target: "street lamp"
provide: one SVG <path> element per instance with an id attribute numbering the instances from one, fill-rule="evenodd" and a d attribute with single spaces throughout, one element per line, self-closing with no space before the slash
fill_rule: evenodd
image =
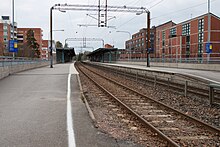
<path id="1" fill-rule="evenodd" d="M 131 59 L 131 45 L 130 40 L 129 43 L 129 62 Z M 118 32 L 125 33 L 129 34 L 129 40 L 131 39 L 131 33 L 128 31 L 115 31 Z"/>
<path id="2" fill-rule="evenodd" d="M 52 39 L 53 41 L 52 37 L 53 33 L 51 32 L 53 32 L 52 25 L 52 12 L 55 6 L 58 6 L 56 5 L 55 5 L 51 7 L 50 10 L 50 68 L 53 68 L 53 52 L 52 54 L 53 50 L 53 47 L 52 46 L 53 42 Z M 64 12 L 65 14 L 66 11 L 59 10 L 60 12 Z"/>

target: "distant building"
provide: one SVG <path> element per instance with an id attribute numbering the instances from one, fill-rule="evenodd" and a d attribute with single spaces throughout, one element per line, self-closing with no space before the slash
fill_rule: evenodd
<path id="1" fill-rule="evenodd" d="M 136 33 L 132 35 L 132 39 L 126 41 L 125 44 L 126 49 L 123 52 L 123 58 L 129 58 L 129 55 L 131 56 L 130 58 L 144 58 L 146 57 L 147 45 L 147 28 L 143 28 Z M 150 45 L 151 53 L 155 52 L 154 51 L 155 45 L 155 27 L 152 27 L 150 30 Z"/>
<path id="2" fill-rule="evenodd" d="M 156 45 L 155 56 L 159 58 L 172 58 L 176 59 L 185 58 L 201 58 L 207 57 L 206 48 L 206 46 L 208 42 L 208 14 L 204 14 L 204 15 L 199 16 L 183 22 L 178 24 L 173 23 L 172 21 L 168 22 L 156 27 Z M 211 22 L 210 20 L 211 28 L 210 33 L 211 39 L 210 37 L 210 42 L 212 46 L 212 52 L 211 57 L 218 56 L 219 56 L 220 50 L 220 18 L 214 14 L 210 14 L 211 16 Z"/>
<path id="3" fill-rule="evenodd" d="M 49 40 L 43 40 L 42 43 L 41 58 L 41 59 L 46 60 L 50 59 L 49 58 L 49 51 L 48 53 L 49 49 Z"/>
<path id="4" fill-rule="evenodd" d="M 105 46 L 103 47 L 108 48 L 113 48 L 115 47 L 109 44 L 105 44 Z"/>
<path id="5" fill-rule="evenodd" d="M 162 54 L 165 54 L 166 50 L 165 49 L 165 42 L 166 38 L 165 31 L 166 30 L 168 29 L 169 30 L 168 28 L 171 28 L 177 24 L 173 23 L 175 22 L 169 21 L 156 27 L 156 38 L 155 43 L 156 41 L 156 45 L 155 49 L 156 47 L 155 53 L 156 57 L 161 57 Z M 167 36 L 168 36 L 169 39 L 170 32 L 169 32 Z M 162 45 L 162 49 L 160 49 L 161 47 Z"/>
<path id="6" fill-rule="evenodd" d="M 151 49 L 150 58 L 168 58 L 173 59 L 177 61 L 183 58 L 196 58 L 201 60 L 206 58 L 208 54 L 207 52 L 211 51 L 210 57 L 220 57 L 220 18 L 214 14 L 210 13 L 210 42 L 208 42 L 208 13 L 203 15 L 202 15 L 177 24 L 171 21 L 169 21 L 156 27 L 151 28 L 150 40 L 151 42 Z M 132 39 L 126 41 L 126 49 L 120 51 L 120 59 L 133 58 L 139 59 L 140 58 L 146 58 L 147 41 L 146 36 L 147 38 L 147 29 L 143 27 L 139 32 L 132 35 Z"/>
<path id="7" fill-rule="evenodd" d="M 12 40 L 13 38 L 13 25 L 11 24 L 10 17 L 8 16 L 2 16 L 0 20 L 0 56 L 5 55 L 9 55 L 8 48 L 8 44 L 9 40 Z M 17 40 L 17 24 L 18 23 L 14 22 L 14 39 Z"/>
<path id="8" fill-rule="evenodd" d="M 111 47 L 112 48 L 99 48 L 95 50 L 87 55 L 89 57 L 90 61 L 97 62 L 109 62 L 107 63 L 116 62 L 114 61 L 118 60 L 118 49 L 116 48 Z M 105 47 L 107 47 L 106 45 Z M 109 47 L 111 46 L 107 46 Z"/>
<path id="9" fill-rule="evenodd" d="M 42 48 L 43 38 L 42 40 L 43 33 L 42 35 L 43 30 L 40 28 L 18 28 L 18 32 L 17 37 L 19 48 L 20 51 L 23 52 L 25 45 L 25 44 L 27 41 L 27 34 L 28 30 L 33 30 L 35 39 L 36 39 L 36 41 L 39 45 L 39 49 L 42 54 Z"/>
<path id="10" fill-rule="evenodd" d="M 43 33 L 42 35 L 43 30 L 40 28 L 18 28 L 18 32 L 17 36 L 18 40 L 18 43 L 23 43 L 27 42 L 27 34 L 28 30 L 33 30 L 34 32 L 34 36 L 37 41 L 37 42 L 40 46 L 40 49 L 42 49 L 42 42 L 43 38 L 42 40 Z"/>

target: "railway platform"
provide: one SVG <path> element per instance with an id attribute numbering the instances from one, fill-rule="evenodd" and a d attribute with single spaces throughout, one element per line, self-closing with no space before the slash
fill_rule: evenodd
<path id="1" fill-rule="evenodd" d="M 117 140 L 111 137 L 94 126 L 92 119 L 90 118 L 86 107 L 81 98 L 81 93 L 78 81 L 78 73 L 73 64 L 55 64 L 54 68 L 44 67 L 17 73 L 0 80 L 0 130 L 1 134 L 0 141 L 1 146 L 53 146 L 90 147 L 137 147 L 133 143 Z"/>
<path id="2" fill-rule="evenodd" d="M 219 71 L 203 70 L 188 69 L 178 68 L 160 67 L 148 67 L 144 65 L 139 65 L 127 64 L 109 63 L 101 63 L 99 64 L 104 64 L 114 66 L 120 66 L 129 68 L 133 68 L 145 70 L 152 71 L 164 72 L 176 74 L 175 73 L 181 74 L 186 76 L 190 76 L 196 78 L 206 80 L 215 83 L 220 84 L 220 73 Z"/>

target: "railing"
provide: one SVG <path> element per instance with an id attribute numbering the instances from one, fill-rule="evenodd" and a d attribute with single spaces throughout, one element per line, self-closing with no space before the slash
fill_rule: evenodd
<path id="1" fill-rule="evenodd" d="M 49 61 L 35 58 L 16 57 L 14 58 L 12 57 L 4 56 L 0 56 L 0 67 L 13 66 L 19 65 L 30 64 L 38 63 L 43 62 L 47 62 Z"/>
<path id="2" fill-rule="evenodd" d="M 175 54 L 165 55 L 158 58 L 154 58 L 152 57 L 150 58 L 150 62 L 168 63 L 185 63 L 202 64 L 220 64 L 220 53 L 214 53 L 214 54 L 207 55 L 209 54 L 203 54 L 203 57 L 199 57 L 199 55 L 197 54 L 191 55 L 190 54 L 188 58 L 187 55 L 180 54 L 176 55 Z M 147 61 L 146 57 L 143 56 L 145 55 L 139 56 L 140 57 L 134 56 L 137 54 L 133 54 L 131 59 L 127 58 L 118 58 L 118 61 L 123 61 L 140 62 L 145 62 Z"/>

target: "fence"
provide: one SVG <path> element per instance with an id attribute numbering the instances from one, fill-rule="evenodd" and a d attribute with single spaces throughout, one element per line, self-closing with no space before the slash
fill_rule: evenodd
<path id="1" fill-rule="evenodd" d="M 30 64 L 39 63 L 43 63 L 48 62 L 47 60 L 43 60 L 34 58 L 30 58 L 18 57 L 12 58 L 14 57 L 0 56 L 0 67 L 13 66 L 19 65 Z"/>
<path id="2" fill-rule="evenodd" d="M 20 58 L 6 57 L 0 56 L 0 79 L 1 79 L 8 76 L 9 75 L 18 72 L 31 69 L 40 67 L 44 66 L 49 65 L 49 61 L 45 60 L 38 59 L 22 58 L 18 57 Z"/>
<path id="3" fill-rule="evenodd" d="M 210 54 L 204 53 L 202 56 L 198 54 L 184 55 L 186 54 L 170 54 L 162 56 L 157 58 L 158 57 L 150 57 L 150 62 L 167 63 L 183 63 L 208 64 L 220 64 L 220 53 L 214 53 Z M 124 61 L 141 62 L 147 62 L 146 55 L 138 53 L 132 53 L 129 57 L 127 54 L 126 58 L 121 58 L 120 54 L 118 60 L 119 61 Z"/>

